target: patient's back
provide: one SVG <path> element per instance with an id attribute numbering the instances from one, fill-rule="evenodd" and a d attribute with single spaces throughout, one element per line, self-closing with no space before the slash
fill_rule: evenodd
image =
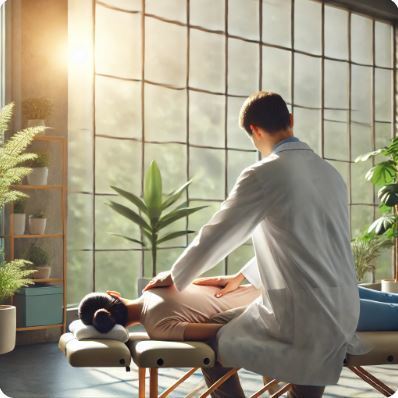
<path id="1" fill-rule="evenodd" d="M 190 284 L 187 288 L 180 292 L 173 286 L 165 288 L 155 288 L 143 292 L 143 306 L 140 320 L 149 335 L 152 339 L 173 340 L 183 340 L 184 330 L 188 323 L 205 323 L 214 322 L 211 318 L 216 315 L 234 308 L 245 306 L 249 304 L 261 295 L 261 291 L 250 285 L 242 285 L 238 289 L 219 298 L 214 297 L 219 288 L 210 286 L 202 286 Z"/>

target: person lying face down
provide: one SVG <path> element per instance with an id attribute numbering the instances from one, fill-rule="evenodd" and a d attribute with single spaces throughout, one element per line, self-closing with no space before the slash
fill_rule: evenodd
<path id="1" fill-rule="evenodd" d="M 78 313 L 82 322 L 87 325 L 92 325 L 99 331 L 105 333 L 111 330 L 116 323 L 126 327 L 142 323 L 151 339 L 166 340 L 207 340 L 215 336 L 218 330 L 227 322 L 244 311 L 245 307 L 261 296 L 261 290 L 251 285 L 241 285 L 234 291 L 218 298 L 214 296 L 219 291 L 219 287 L 190 284 L 187 288 L 180 292 L 173 286 L 165 288 L 156 288 L 145 291 L 141 296 L 133 300 L 121 297 L 119 293 L 114 291 L 107 291 L 107 293 L 91 293 L 85 296 L 80 303 Z"/>

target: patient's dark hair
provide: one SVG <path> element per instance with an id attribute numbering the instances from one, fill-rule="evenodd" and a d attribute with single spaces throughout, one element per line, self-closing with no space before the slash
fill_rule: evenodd
<path id="1" fill-rule="evenodd" d="M 115 324 L 119 324 L 123 326 L 127 326 L 128 314 L 126 305 L 116 298 L 104 293 L 88 293 L 81 301 L 79 305 L 78 312 L 79 317 L 84 324 L 89 325 L 93 325 L 100 333 L 105 333 L 111 330 Z"/>
<path id="2" fill-rule="evenodd" d="M 245 129 L 248 134 L 251 135 L 250 125 L 254 125 L 262 128 L 268 132 L 271 133 L 286 129 L 290 126 L 290 115 L 286 103 L 279 94 L 269 91 L 260 91 L 253 94 L 245 100 L 241 108 L 239 118 L 239 124 L 241 128 Z"/>

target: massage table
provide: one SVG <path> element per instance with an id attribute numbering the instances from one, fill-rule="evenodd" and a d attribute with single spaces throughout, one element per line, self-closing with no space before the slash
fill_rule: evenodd
<path id="1" fill-rule="evenodd" d="M 151 340 L 145 332 L 134 332 L 129 334 L 129 340 L 125 343 L 113 340 L 77 340 L 72 333 L 64 333 L 59 340 L 59 347 L 72 367 L 125 367 L 129 372 L 131 360 L 138 366 L 139 383 L 138 388 L 139 393 L 138 398 L 145 398 L 146 388 L 145 382 L 147 369 L 149 370 L 149 398 L 166 398 L 182 383 L 201 367 L 214 367 L 216 356 L 212 348 L 204 342 L 184 342 Z M 394 395 L 394 390 L 365 370 L 362 366 L 371 365 L 398 364 L 398 332 L 358 332 L 359 337 L 373 349 L 364 355 L 347 355 L 343 364 L 359 377 L 386 397 Z M 182 377 L 160 394 L 158 390 L 158 368 L 191 368 Z M 257 398 L 267 391 L 272 398 L 279 397 L 291 388 L 290 384 L 263 376 L 264 386 L 249 398 Z M 200 398 L 209 397 L 213 391 L 240 369 L 232 369 L 200 395 Z"/>

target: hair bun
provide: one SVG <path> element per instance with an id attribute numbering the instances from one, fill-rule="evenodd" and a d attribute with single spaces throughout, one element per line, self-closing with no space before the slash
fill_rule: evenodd
<path id="1" fill-rule="evenodd" d="M 93 325 L 98 331 L 102 333 L 106 333 L 110 331 L 114 326 L 116 323 L 110 312 L 106 309 L 102 308 L 97 310 L 94 314 L 93 319 Z"/>

